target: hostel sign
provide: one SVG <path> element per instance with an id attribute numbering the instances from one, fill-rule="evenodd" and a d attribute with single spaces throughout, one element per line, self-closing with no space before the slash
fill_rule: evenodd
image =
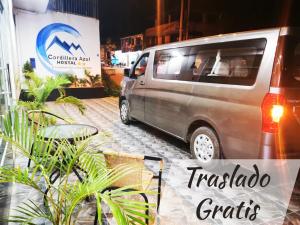
<path id="1" fill-rule="evenodd" d="M 38 33 L 36 43 L 36 48 L 37 54 L 40 60 L 43 65 L 49 72 L 54 73 L 59 73 L 63 69 L 67 67 L 80 68 L 85 68 L 90 60 L 90 57 L 87 57 L 80 43 L 80 37 L 81 35 L 78 30 L 73 27 L 66 24 L 60 23 L 53 23 L 45 27 Z M 68 40 L 64 40 L 60 35 L 65 34 L 64 38 L 68 38 Z"/>
<path id="2" fill-rule="evenodd" d="M 87 62 L 90 61 L 90 57 L 86 58 L 82 57 L 78 57 L 62 56 L 56 56 L 51 54 L 47 56 L 50 61 L 52 61 L 52 66 L 55 62 L 58 65 L 70 65 L 79 66 L 83 65 L 84 67 L 85 63 L 83 62 Z"/>
<path id="3" fill-rule="evenodd" d="M 70 74 L 75 75 L 80 78 L 84 76 L 84 71 L 88 70 L 93 74 L 101 74 L 100 61 L 100 49 L 99 26 L 99 21 L 95 19 L 69 14 L 53 12 L 49 12 L 45 14 L 31 14 L 21 11 L 16 14 L 17 22 L 17 34 L 20 41 L 21 58 L 22 64 L 33 59 L 36 63 L 36 74 L 46 76 L 44 75 Z"/>

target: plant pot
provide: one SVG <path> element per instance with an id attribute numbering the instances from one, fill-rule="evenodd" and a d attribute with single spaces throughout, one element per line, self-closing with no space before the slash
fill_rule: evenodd
<path id="1" fill-rule="evenodd" d="M 80 87 L 78 88 L 65 88 L 66 96 L 72 96 L 81 99 L 99 98 L 103 98 L 104 96 L 104 87 Z M 22 89 L 20 95 L 19 100 L 26 101 L 33 101 L 33 98 L 28 96 L 28 92 L 26 90 Z M 54 101 L 59 97 L 59 93 L 57 89 L 55 89 L 48 98 L 47 101 Z"/>

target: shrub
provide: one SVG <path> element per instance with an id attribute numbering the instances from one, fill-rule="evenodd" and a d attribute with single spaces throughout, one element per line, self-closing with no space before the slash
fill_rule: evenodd
<path id="1" fill-rule="evenodd" d="M 119 96 L 121 88 L 111 79 L 110 75 L 109 75 L 102 70 L 102 83 L 104 87 L 104 92 L 106 96 Z"/>

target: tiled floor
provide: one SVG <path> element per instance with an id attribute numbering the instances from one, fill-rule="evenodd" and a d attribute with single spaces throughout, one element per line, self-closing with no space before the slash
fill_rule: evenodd
<path id="1" fill-rule="evenodd" d="M 52 110 L 63 115 L 71 115 L 78 122 L 90 124 L 96 126 L 100 129 L 110 132 L 114 141 L 112 147 L 116 150 L 134 153 L 157 156 L 164 158 L 168 166 L 172 159 L 188 159 L 191 157 L 188 153 L 188 146 L 184 143 L 168 135 L 153 128 L 138 122 L 128 126 L 122 124 L 119 119 L 118 102 L 118 98 L 106 98 L 102 99 L 95 99 L 85 100 L 84 102 L 87 106 L 87 110 L 86 115 L 82 116 L 73 109 L 69 107 L 63 107 L 51 104 L 51 110 Z M 292 206 L 293 210 L 288 210 L 288 214 L 286 218 L 286 224 L 300 224 L 300 209 L 298 206 L 299 212 Z M 293 198 L 297 200 L 300 197 L 294 194 Z M 163 174 L 166 175 L 167 171 Z"/>
<path id="2" fill-rule="evenodd" d="M 132 125 L 128 126 L 122 124 L 119 118 L 118 105 L 118 98 L 104 98 L 102 99 L 95 99 L 83 100 L 87 107 L 86 115 L 81 115 L 77 110 L 69 106 L 57 105 L 53 103 L 49 103 L 49 109 L 59 115 L 71 118 L 77 123 L 81 123 L 93 125 L 97 127 L 101 130 L 109 132 L 112 136 L 110 145 L 108 147 L 114 150 L 161 157 L 165 160 L 167 166 L 166 171 L 168 170 L 169 163 L 173 159 L 188 159 L 191 157 L 188 153 L 188 146 L 184 143 L 155 129 L 140 123 L 133 123 Z M 84 225 L 92 224 L 94 210 L 92 205 L 83 212 L 82 220 L 77 224 L 86 224 Z M 298 225 L 296 218 L 300 218 L 297 210 L 293 209 L 294 210 L 289 210 L 286 219 L 286 224 L 293 224 Z M 12 202 L 19 202 L 17 197 L 22 198 L 22 194 L 13 196 Z M 18 188 L 17 192 L 22 192 L 22 190 Z M 163 174 L 166 176 L 167 172 Z"/>

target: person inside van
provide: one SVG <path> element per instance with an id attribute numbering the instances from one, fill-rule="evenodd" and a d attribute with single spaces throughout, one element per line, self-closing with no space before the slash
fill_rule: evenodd
<path id="1" fill-rule="evenodd" d="M 210 74 L 207 76 L 221 76 L 228 77 L 230 73 L 230 69 L 229 60 L 221 57 L 221 52 L 222 51 L 218 50 L 215 63 Z"/>
<path id="2" fill-rule="evenodd" d="M 201 69 L 202 71 L 203 65 L 205 60 L 203 59 L 202 55 L 200 55 L 198 54 L 195 59 L 195 61 L 192 66 L 193 71 L 193 75 L 196 76 L 200 75 L 201 73 Z"/>
<path id="3" fill-rule="evenodd" d="M 140 75 L 144 75 L 146 70 L 147 65 L 147 61 L 146 58 L 143 58 L 143 60 L 141 60 L 140 65 Z"/>
<path id="4" fill-rule="evenodd" d="M 193 71 L 192 72 L 193 76 L 192 80 L 195 81 L 199 81 L 203 79 L 210 74 L 215 63 L 216 59 L 215 55 L 213 55 L 210 53 L 208 53 L 198 52 L 195 58 L 195 60 L 192 66 Z"/>
<path id="5" fill-rule="evenodd" d="M 136 69 L 135 74 L 136 72 L 135 76 L 137 77 L 145 75 L 145 72 L 147 67 L 148 61 L 148 57 L 144 57 L 139 63 Z"/>

